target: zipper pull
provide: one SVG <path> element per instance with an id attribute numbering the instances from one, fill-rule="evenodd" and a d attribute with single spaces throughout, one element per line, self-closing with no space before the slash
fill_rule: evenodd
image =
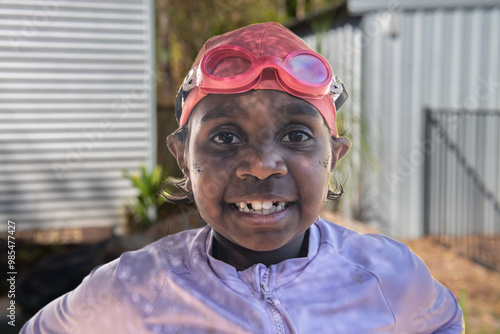
<path id="1" fill-rule="evenodd" d="M 261 287 L 263 294 L 266 299 L 271 299 L 272 297 L 271 292 L 270 292 L 268 287 L 267 284 L 261 283 Z"/>
<path id="2" fill-rule="evenodd" d="M 264 298 L 268 300 L 269 300 L 273 299 L 273 295 L 271 293 L 268 285 L 269 273 L 269 269 L 266 269 L 265 274 L 264 272 L 263 278 L 260 284 L 261 289 L 263 293 Z"/>

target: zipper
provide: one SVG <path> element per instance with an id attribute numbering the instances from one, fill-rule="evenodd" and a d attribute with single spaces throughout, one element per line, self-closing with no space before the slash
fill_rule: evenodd
<path id="1" fill-rule="evenodd" d="M 274 300 L 275 298 L 270 291 L 268 284 L 269 276 L 269 269 L 267 268 L 263 276 L 262 281 L 260 285 L 262 292 L 264 298 L 269 306 L 276 326 L 277 332 L 280 334 L 285 334 L 285 327 L 280 313 L 278 309 L 275 304 Z"/>

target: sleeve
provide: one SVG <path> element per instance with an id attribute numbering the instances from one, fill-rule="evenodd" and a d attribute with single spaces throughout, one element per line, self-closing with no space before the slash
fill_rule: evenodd
<path id="1" fill-rule="evenodd" d="M 455 297 L 452 292 L 434 279 L 425 265 L 418 256 L 409 250 L 407 246 L 388 238 L 378 236 L 379 241 L 383 244 L 381 262 L 375 270 L 388 304 L 395 318 L 396 328 L 395 333 L 464 333 L 462 312 Z"/>
<path id="2" fill-rule="evenodd" d="M 119 259 L 97 268 L 88 275 L 76 289 L 60 297 L 48 304 L 30 319 L 22 328 L 20 333 L 53 334 L 66 333 L 70 334 L 105 333 L 139 333 L 141 322 L 151 304 L 151 300 L 155 295 L 155 290 L 147 280 L 150 275 L 145 273 L 147 267 L 151 267 L 151 261 L 140 254 L 133 255 L 125 252 Z"/>

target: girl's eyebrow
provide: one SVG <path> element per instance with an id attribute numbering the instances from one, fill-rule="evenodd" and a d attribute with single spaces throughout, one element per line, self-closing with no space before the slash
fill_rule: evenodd
<path id="1" fill-rule="evenodd" d="M 249 112 L 241 108 L 238 108 L 222 106 L 223 107 L 217 107 L 212 109 L 203 116 L 200 123 L 204 123 L 213 120 L 224 118 L 231 118 L 243 116 L 247 116 Z"/>
<path id="2" fill-rule="evenodd" d="M 279 112 L 285 114 L 292 116 L 302 116 L 302 115 L 314 117 L 322 117 L 318 111 L 312 105 L 299 103 L 301 104 L 294 103 L 290 103 L 285 105 L 280 108 L 279 107 Z"/>

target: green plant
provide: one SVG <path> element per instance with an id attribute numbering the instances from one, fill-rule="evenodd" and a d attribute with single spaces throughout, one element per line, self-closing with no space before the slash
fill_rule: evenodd
<path id="1" fill-rule="evenodd" d="M 463 315 L 464 325 L 466 329 L 467 311 L 468 311 L 467 306 L 467 291 L 463 290 L 461 290 L 458 297 L 458 302 L 461 309 L 462 309 Z"/>
<path id="2" fill-rule="evenodd" d="M 162 204 L 164 204 L 164 199 L 160 196 L 158 196 L 158 190 L 166 176 L 161 166 L 156 166 L 153 171 L 148 171 L 146 167 L 141 166 L 138 175 L 129 173 L 125 170 L 122 171 L 124 177 L 130 180 L 138 192 L 134 202 L 131 204 L 126 205 L 128 225 L 129 230 L 134 231 L 148 227 L 157 221 L 159 209 Z"/>

